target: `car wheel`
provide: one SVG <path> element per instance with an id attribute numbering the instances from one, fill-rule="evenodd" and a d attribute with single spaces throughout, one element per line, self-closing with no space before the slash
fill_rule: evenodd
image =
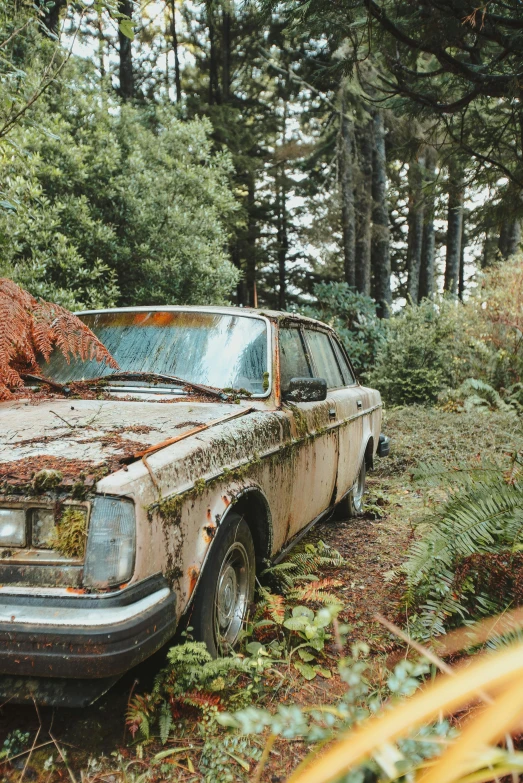
<path id="1" fill-rule="evenodd" d="M 248 526 L 243 517 L 235 512 L 230 512 L 218 530 L 206 565 L 197 589 L 191 618 L 192 634 L 195 639 L 204 642 L 213 657 L 227 654 L 236 644 L 242 630 L 254 595 L 255 573 L 255 552 L 253 540 Z"/>
<path id="2" fill-rule="evenodd" d="M 345 498 L 344 498 L 336 505 L 332 519 L 336 521 L 343 520 L 358 516 L 363 512 L 363 497 L 365 492 L 366 474 L 366 466 L 365 459 L 363 459 L 355 485 Z"/>

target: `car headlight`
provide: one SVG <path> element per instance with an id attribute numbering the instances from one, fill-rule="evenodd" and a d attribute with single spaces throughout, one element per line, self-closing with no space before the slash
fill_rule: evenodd
<path id="1" fill-rule="evenodd" d="M 24 547 L 26 544 L 26 523 L 25 510 L 22 508 L 0 508 L 0 547 Z"/>
<path id="2" fill-rule="evenodd" d="M 83 583 L 86 587 L 102 588 L 122 584 L 130 579 L 134 566 L 136 542 L 136 529 L 134 504 L 127 499 L 104 496 L 97 496 L 93 502 L 89 526 Z"/>

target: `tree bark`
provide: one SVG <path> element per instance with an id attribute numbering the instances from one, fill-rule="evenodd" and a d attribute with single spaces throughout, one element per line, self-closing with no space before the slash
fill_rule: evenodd
<path id="1" fill-rule="evenodd" d="M 382 113 L 378 110 L 374 116 L 374 142 L 372 172 L 372 189 L 373 207 L 372 218 L 373 224 L 372 233 L 371 260 L 374 297 L 377 303 L 377 313 L 380 318 L 389 318 L 392 299 L 390 281 L 391 273 L 390 250 L 390 236 L 387 197 L 387 179 L 386 160 L 385 127 Z"/>
<path id="2" fill-rule="evenodd" d="M 460 248 L 459 278 L 458 287 L 458 296 L 461 301 L 463 300 L 465 289 L 465 251 L 467 240 L 465 214 L 463 214 L 462 221 L 462 230 Z"/>
<path id="3" fill-rule="evenodd" d="M 347 115 L 348 106 L 345 89 L 343 87 L 341 106 L 339 165 L 340 173 L 342 217 L 342 226 L 345 280 L 349 286 L 354 287 L 356 283 L 355 268 L 355 216 L 354 193 L 353 160 L 353 144 L 351 130 L 351 123 Z"/>
<path id="4" fill-rule="evenodd" d="M 49 31 L 56 34 L 59 32 L 60 14 L 61 10 L 67 5 L 67 0 L 55 0 L 46 10 L 43 17 L 43 23 Z"/>
<path id="5" fill-rule="evenodd" d="M 206 9 L 209 38 L 209 105 L 220 104 L 220 99 L 218 64 L 218 60 L 216 36 L 216 31 L 212 0 L 206 0 Z"/>
<path id="6" fill-rule="evenodd" d="M 445 273 L 444 290 L 454 295 L 458 294 L 460 257 L 463 223 L 463 211 L 464 189 L 462 169 L 456 164 L 451 164 L 449 168 L 447 238 Z"/>
<path id="7" fill-rule="evenodd" d="M 119 49 L 119 91 L 121 98 L 125 101 L 131 100 L 134 96 L 134 79 L 131 40 L 120 31 L 118 31 Z M 133 5 L 131 0 L 120 0 L 119 7 L 120 12 L 131 18 L 132 17 Z"/>
<path id="8" fill-rule="evenodd" d="M 373 206 L 372 193 L 373 134 L 373 124 L 372 120 L 359 127 L 356 132 L 356 139 L 359 168 L 356 185 L 356 216 L 355 267 L 356 287 L 359 292 L 366 295 L 370 295 L 371 279 L 371 247 L 372 225 L 372 210 Z"/>
<path id="9" fill-rule="evenodd" d="M 178 41 L 176 23 L 176 9 L 175 0 L 170 0 L 170 30 L 172 42 L 172 47 L 174 55 L 175 83 L 176 103 L 180 103 L 182 99 L 180 67 L 178 45 Z"/>
<path id="10" fill-rule="evenodd" d="M 231 26 L 232 18 L 230 13 L 224 9 L 222 20 L 222 98 L 224 103 L 228 102 L 230 96 L 231 76 Z"/>
<path id="11" fill-rule="evenodd" d="M 424 166 L 424 158 L 420 156 L 410 162 L 408 175 L 409 189 L 408 230 L 407 263 L 407 297 L 416 305 L 419 300 L 420 276 L 424 214 L 422 188 L 422 173 Z"/>
<path id="12" fill-rule="evenodd" d="M 250 306 L 257 306 L 256 301 L 256 231 L 255 208 L 255 177 L 253 172 L 249 172 L 247 184 L 248 191 L 247 200 L 248 222 L 247 241 L 246 270 L 247 304 Z"/>
<path id="13" fill-rule="evenodd" d="M 435 195 L 433 185 L 435 178 L 435 172 L 437 160 L 434 148 L 428 148 L 425 157 L 425 173 L 424 216 L 422 239 L 419 291 L 419 300 L 433 297 L 435 290 L 435 230 L 434 225 Z"/>
<path id="14" fill-rule="evenodd" d="M 286 261 L 288 249 L 287 218 L 287 207 L 286 174 L 285 165 L 283 162 L 281 165 L 277 213 L 277 241 L 278 275 L 279 288 L 278 299 L 278 305 L 280 310 L 285 310 L 286 306 Z"/>
<path id="15" fill-rule="evenodd" d="M 513 255 L 519 250 L 521 241 L 521 224 L 519 220 L 515 219 L 516 220 L 505 220 L 502 222 L 499 239 L 498 246 L 501 256 L 505 259 Z"/>

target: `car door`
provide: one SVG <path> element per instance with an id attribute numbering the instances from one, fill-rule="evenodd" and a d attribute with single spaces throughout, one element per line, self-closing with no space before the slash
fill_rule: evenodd
<path id="1" fill-rule="evenodd" d="M 289 539 L 328 508 L 333 497 L 336 480 L 337 458 L 337 427 L 332 415 L 332 401 L 328 398 L 320 402 L 301 402 L 282 406 L 289 416 L 294 442 L 291 454 L 282 466 L 281 477 L 291 498 L 290 511 L 286 523 L 285 540 Z M 298 324 L 279 328 L 280 385 L 283 399 L 292 377 L 324 377 L 317 375 L 302 329 Z"/>
<path id="2" fill-rule="evenodd" d="M 367 405 L 366 397 L 357 381 L 345 351 L 335 335 L 331 333 L 330 338 L 337 361 L 344 380 L 344 387 L 336 390 L 333 394 L 335 401 L 340 425 L 339 436 L 338 471 L 336 493 L 336 500 L 339 501 L 353 486 L 356 481 L 364 454 L 365 446 L 363 442 L 364 431 L 363 418 Z"/>
<path id="3" fill-rule="evenodd" d="M 306 338 L 309 345 L 316 373 L 327 380 L 331 422 L 339 427 L 338 440 L 338 458 L 336 488 L 336 502 L 354 485 L 359 470 L 362 446 L 363 431 L 361 414 L 362 400 L 354 374 L 340 344 L 333 333 L 317 329 L 306 329 Z"/>

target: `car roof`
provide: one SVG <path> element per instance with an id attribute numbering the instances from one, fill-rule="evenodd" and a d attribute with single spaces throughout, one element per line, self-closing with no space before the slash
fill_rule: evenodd
<path id="1" fill-rule="evenodd" d="M 265 317 L 271 320 L 278 320 L 287 319 L 298 322 L 306 322 L 331 328 L 325 324 L 315 319 L 309 317 L 294 313 L 257 308 L 230 306 L 203 306 L 195 305 L 191 306 L 179 305 L 156 305 L 154 306 L 135 306 L 76 311 L 76 315 L 98 314 L 112 312 L 205 312 L 219 314 L 235 314 L 239 316 L 256 317 L 261 318 Z"/>

